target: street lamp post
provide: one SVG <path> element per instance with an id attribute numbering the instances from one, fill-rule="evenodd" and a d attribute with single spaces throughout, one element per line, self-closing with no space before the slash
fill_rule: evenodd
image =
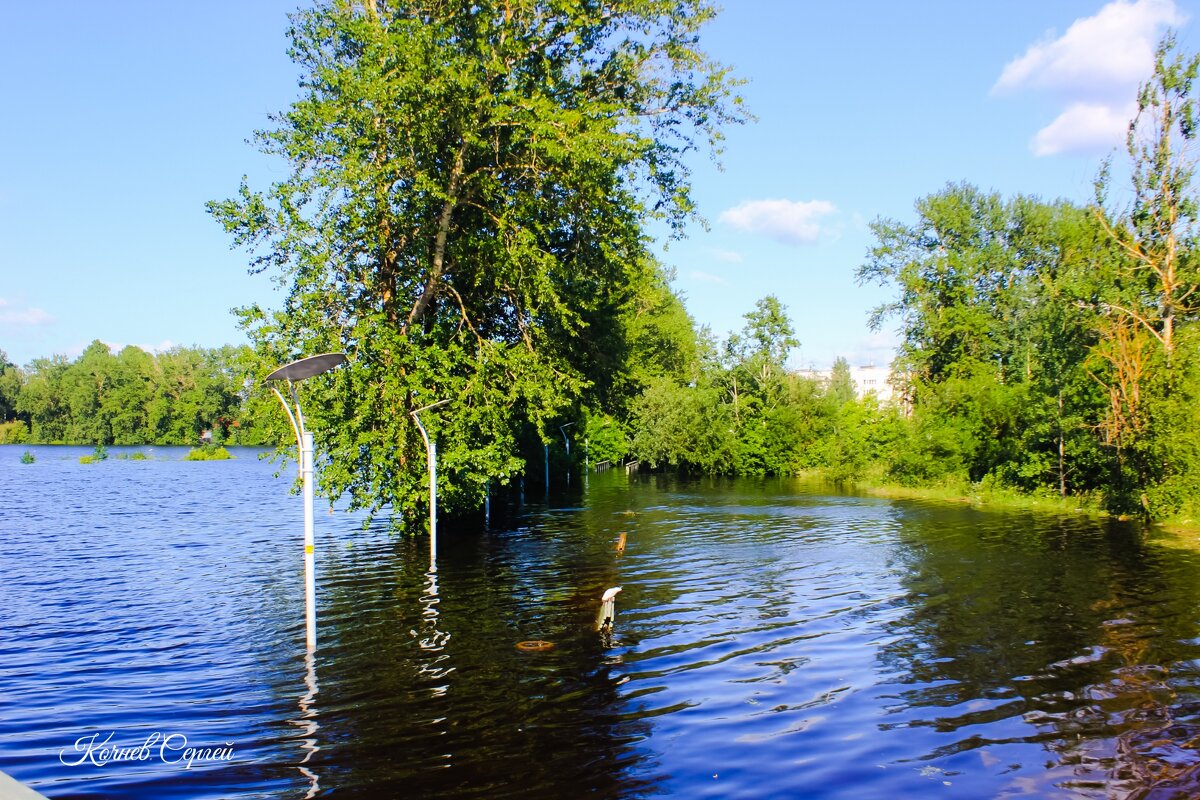
<path id="1" fill-rule="evenodd" d="M 315 563 L 313 525 L 314 514 L 313 509 L 314 493 L 313 484 L 314 456 L 313 437 L 311 432 L 305 429 L 302 411 L 295 389 L 295 383 L 331 370 L 346 360 L 344 353 L 328 353 L 300 359 L 278 368 L 266 377 L 267 382 L 285 381 L 292 403 L 291 407 L 276 386 L 271 387 L 287 414 L 297 438 L 300 473 L 303 483 L 304 517 L 304 551 L 306 618 L 306 641 L 309 652 L 315 651 L 316 644 L 315 593 Z"/>
<path id="2" fill-rule="evenodd" d="M 560 426 L 560 433 L 564 440 L 567 459 L 567 483 L 570 484 L 570 441 L 565 432 L 565 428 L 577 423 L 573 421 Z"/>
<path id="3" fill-rule="evenodd" d="M 425 442 L 427 454 L 429 481 L 430 511 L 430 573 L 436 572 L 437 518 L 437 485 L 436 462 L 436 441 L 430 438 L 419 417 L 420 412 L 437 408 L 448 403 L 450 399 L 445 399 L 414 410 L 410 412 Z"/>

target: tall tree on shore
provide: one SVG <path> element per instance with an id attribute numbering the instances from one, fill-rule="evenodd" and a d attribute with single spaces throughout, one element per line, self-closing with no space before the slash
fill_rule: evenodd
<path id="1" fill-rule="evenodd" d="M 1200 53 L 1187 56 L 1175 52 L 1175 38 L 1168 34 L 1157 47 L 1154 74 L 1139 90 L 1137 117 L 1130 123 L 1126 148 L 1129 159 L 1132 200 L 1128 208 L 1115 210 L 1108 204 L 1109 172 L 1106 164 L 1097 183 L 1097 207 L 1111 237 L 1123 247 L 1128 259 L 1103 308 L 1106 312 L 1128 320 L 1159 343 L 1167 369 L 1171 369 L 1179 322 L 1200 310 L 1200 261 L 1194 253 L 1200 228 L 1200 210 L 1191 184 L 1196 171 L 1197 103 L 1192 91 L 1200 65 Z"/>
<path id="2" fill-rule="evenodd" d="M 293 15 L 290 53 L 303 72 L 300 98 L 257 138 L 262 149 L 291 163 L 291 175 L 260 193 L 243 182 L 239 197 L 209 205 L 238 245 L 254 250 L 253 271 L 273 271 L 290 289 L 282 312 L 244 308 L 242 320 L 269 361 L 327 350 L 347 350 L 349 366 L 313 384 L 309 407 L 329 458 L 321 476 L 332 495 L 349 492 L 355 506 L 409 512 L 421 504 L 425 455 L 409 412 L 446 397 L 454 402 L 427 420 L 439 440 L 445 508 L 471 507 L 490 479 L 507 480 L 523 468 L 516 441 L 525 426 L 547 437 L 555 418 L 584 403 L 607 375 L 595 367 L 598 344 L 622 334 L 617 318 L 637 285 L 657 270 L 647 256 L 642 226 L 655 218 L 679 228 L 692 213 L 685 156 L 700 145 L 718 146 L 721 125 L 742 118 L 728 73 L 697 49 L 697 31 L 714 13 L 707 0 L 618 0 L 606 3 L 490 0 L 475 3 L 332 0 Z"/>
<path id="3" fill-rule="evenodd" d="M 1137 117 L 1130 124 L 1126 146 L 1131 193 L 1130 205 L 1119 209 L 1109 202 L 1110 174 L 1106 163 L 1097 182 L 1096 214 L 1125 257 L 1114 264 L 1112 278 L 1099 297 L 1097 323 L 1100 338 L 1094 350 L 1098 377 L 1106 385 L 1110 401 L 1104 429 L 1121 462 L 1126 493 L 1150 516 L 1174 513 L 1200 483 L 1195 462 L 1200 455 L 1200 442 L 1194 432 L 1197 420 L 1195 379 L 1196 357 L 1180 348 L 1181 334 L 1200 312 L 1200 208 L 1193 183 L 1197 164 L 1195 150 L 1200 122 L 1194 89 L 1200 66 L 1200 55 L 1178 53 L 1174 36 L 1168 34 L 1156 49 L 1154 75 L 1139 89 Z"/>

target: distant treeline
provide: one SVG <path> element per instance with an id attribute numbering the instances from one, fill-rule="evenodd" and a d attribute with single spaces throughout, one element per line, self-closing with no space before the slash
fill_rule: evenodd
<path id="1" fill-rule="evenodd" d="M 270 396 L 251 393 L 257 360 L 251 348 L 227 346 L 211 349 L 179 346 L 155 355 L 131 345 L 114 354 L 107 344 L 96 340 L 74 361 L 62 356 L 35 359 L 24 368 L 13 365 L 0 350 L 0 443 L 43 443 L 125 445 L 155 444 L 166 445 L 197 444 L 203 432 L 210 431 L 215 442 L 258 445 L 271 440 L 262 421 L 261 409 Z"/>

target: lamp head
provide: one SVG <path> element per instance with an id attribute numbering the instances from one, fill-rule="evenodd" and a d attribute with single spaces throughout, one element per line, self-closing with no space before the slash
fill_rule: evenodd
<path id="1" fill-rule="evenodd" d="M 325 373 L 346 361 L 345 353 L 326 353 L 299 359 L 276 369 L 265 378 L 266 381 L 274 381 L 285 380 L 294 382 Z"/>

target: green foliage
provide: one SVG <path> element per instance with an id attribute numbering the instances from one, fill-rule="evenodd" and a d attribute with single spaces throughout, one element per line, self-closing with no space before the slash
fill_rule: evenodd
<path id="1" fill-rule="evenodd" d="M 177 347 L 155 356 L 130 345 L 114 356 L 106 345 L 96 340 L 73 362 L 60 356 L 34 360 L 25 371 L 13 369 L 0 374 L 0 392 L 5 378 L 12 375 L 18 380 L 9 391 L 17 420 L 0 424 L 0 441 L 74 444 L 97 441 L 117 445 L 154 444 L 174 445 L 194 443 L 205 429 L 213 431 L 214 439 L 239 444 L 260 444 L 279 441 L 282 431 L 277 425 L 280 414 L 272 398 L 254 387 L 253 378 L 263 370 L 250 347 L 224 347 L 213 349 Z"/>
<path id="2" fill-rule="evenodd" d="M 30 464 L 35 463 L 36 459 L 34 455 L 31 451 L 26 450 L 22 454 L 19 461 L 23 464 Z"/>
<path id="3" fill-rule="evenodd" d="M 1165 519 L 1200 519 L 1200 279 L 1200 207 L 1193 188 L 1196 124 L 1195 81 L 1200 72 L 1200 56 L 1179 56 L 1169 36 L 1158 48 L 1155 74 L 1142 88 L 1128 143 L 1133 200 L 1128 208 L 1113 209 L 1106 204 L 1107 165 L 1097 183 L 1098 206 L 1090 208 L 1020 196 L 1009 199 L 960 183 L 917 201 L 915 221 L 877 220 L 872 226 L 876 241 L 857 277 L 894 288 L 896 298 L 873 312 L 873 327 L 894 320 L 902 337 L 893 375 L 903 401 L 891 408 L 855 398 L 849 364 L 840 360 L 822 386 L 786 373 L 784 362 L 793 339 L 786 313 L 774 298 L 765 298 L 746 316 L 747 326 L 718 347 L 701 331 L 693 377 L 650 383 L 633 406 L 633 449 L 647 462 L 733 474 L 785 474 L 816 469 L 833 480 L 852 481 L 870 475 L 908 486 L 997 498 L 1054 498 L 1062 505 L 1102 503 L 1111 511 Z"/>
<path id="4" fill-rule="evenodd" d="M 680 385 L 667 378 L 654 379 L 633 404 L 633 453 L 653 467 L 668 466 L 708 473 L 728 472 L 735 459 L 736 440 L 727 408 L 718 402 L 719 394 L 717 389 Z"/>
<path id="5" fill-rule="evenodd" d="M 30 441 L 28 426 L 24 421 L 18 420 L 13 420 L 8 422 L 0 423 L 0 444 L 18 444 L 25 443 Z"/>
<path id="6" fill-rule="evenodd" d="M 583 435 L 587 444 L 590 461 L 594 464 L 605 461 L 615 464 L 621 463 L 630 450 L 630 441 L 622 425 L 613 417 L 603 414 L 589 414 L 586 419 Z"/>
<path id="7" fill-rule="evenodd" d="M 1175 56 L 1170 36 L 1158 48 L 1155 75 L 1140 89 L 1138 114 L 1127 139 L 1133 202 L 1124 210 L 1107 207 L 1108 165 L 1097 182 L 1097 206 L 1089 209 L 1019 197 L 1007 201 L 962 184 L 918 201 L 916 224 L 882 220 L 873 225 L 877 241 L 858 277 L 896 287 L 897 300 L 876 310 L 874 323 L 897 319 L 903 339 L 897 364 L 904 372 L 913 409 L 909 429 L 887 462 L 890 478 L 911 485 L 949 484 L 983 486 L 992 491 L 1103 497 L 1108 510 L 1157 518 L 1196 516 L 1200 474 L 1200 373 L 1196 370 L 1195 321 L 1200 309 L 1200 260 L 1194 252 L 1199 232 L 1191 150 L 1196 133 L 1193 87 L 1200 57 Z"/>
<path id="8" fill-rule="evenodd" d="M 304 404 L 321 439 L 323 487 L 333 498 L 347 492 L 354 507 L 392 510 L 416 526 L 424 517 L 426 455 L 410 411 L 445 398 L 454 402 L 422 418 L 439 445 L 440 507 L 453 511 L 478 507 L 489 480 L 504 484 L 526 469 L 520 454 L 556 437 L 557 427 L 589 410 L 622 417 L 636 391 L 691 358 L 685 313 L 647 252 L 644 226 L 659 219 L 679 229 L 692 212 L 684 154 L 701 144 L 716 148 L 722 125 L 742 118 L 729 75 L 696 48 L 697 31 L 714 13 L 705 0 L 631 0 L 618 5 L 485 2 L 462 8 L 402 1 L 386 4 L 323 3 L 293 15 L 290 53 L 302 72 L 301 96 L 256 139 L 263 150 L 288 162 L 292 173 L 260 193 L 244 182 L 237 196 L 208 206 L 238 245 L 254 251 L 251 269 L 273 272 L 290 291 L 281 311 L 245 308 L 240 316 L 265 364 L 285 363 L 299 353 L 346 351 L 349 363 L 332 374 L 304 382 Z"/>
<path id="9" fill-rule="evenodd" d="M 857 400 L 847 361 L 839 360 L 826 384 L 788 372 L 785 364 L 790 350 L 797 345 L 786 310 L 776 297 L 766 297 L 746 317 L 746 326 L 717 349 L 703 333 L 698 337 L 697 362 L 687 373 L 697 376 L 688 382 L 664 377 L 652 381 L 632 405 L 632 453 L 653 466 L 719 474 L 762 475 L 792 475 L 816 469 L 837 481 L 853 481 L 896 449 L 905 431 L 897 408 L 880 406 L 873 396 Z M 724 359 L 704 355 L 720 351 Z"/>
<path id="10" fill-rule="evenodd" d="M 6 353 L 0 348 L 0 426 L 10 422 L 15 418 L 16 410 L 16 403 L 21 383 L 21 374 L 19 369 L 9 361 Z M 5 441 L 0 437 L 0 444 Z"/>
<path id="11" fill-rule="evenodd" d="M 80 457 L 79 463 L 84 464 L 98 463 L 108 459 L 107 448 L 102 444 L 98 444 L 94 449 L 92 454 Z"/>
<path id="12" fill-rule="evenodd" d="M 1097 182 L 1097 213 L 1110 240 L 1123 254 L 1096 293 L 1094 330 L 1098 336 L 1091 361 L 1099 382 L 1108 390 L 1108 405 L 1100 428 L 1118 463 L 1112 494 L 1114 508 L 1128 512 L 1136 510 L 1154 519 L 1175 516 L 1194 504 L 1196 480 L 1195 408 L 1200 398 L 1195 382 L 1193 326 L 1200 311 L 1200 260 L 1195 251 L 1200 231 L 1200 212 L 1194 187 L 1197 106 L 1193 88 L 1200 68 L 1200 55 L 1176 54 L 1173 35 L 1162 40 L 1156 53 L 1154 75 L 1139 89 L 1138 113 L 1129 130 L 1127 149 L 1132 200 L 1126 208 L 1115 207 L 1108 202 L 1109 172 L 1106 164 Z"/>
<path id="13" fill-rule="evenodd" d="M 197 461 L 228 460 L 234 458 L 225 447 L 214 445 L 204 445 L 199 447 L 193 448 L 187 453 L 183 460 L 188 461 Z"/>

